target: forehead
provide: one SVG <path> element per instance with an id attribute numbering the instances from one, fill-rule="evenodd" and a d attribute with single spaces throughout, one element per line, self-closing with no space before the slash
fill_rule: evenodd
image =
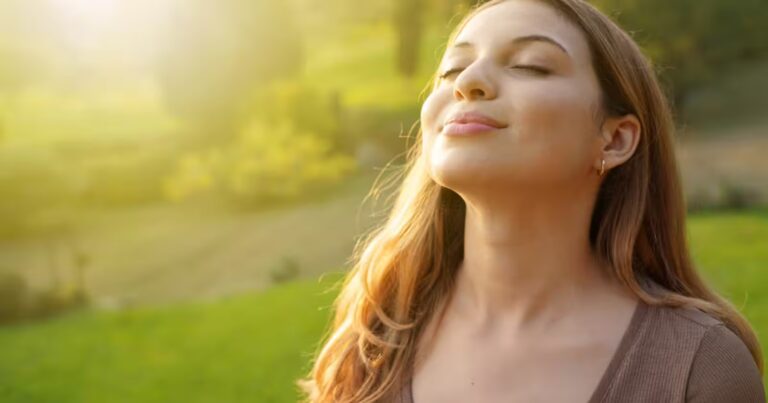
<path id="1" fill-rule="evenodd" d="M 550 6 L 536 0 L 506 1 L 484 9 L 470 19 L 458 34 L 454 43 L 470 42 L 477 48 L 492 48 L 504 46 L 514 39 L 522 36 L 539 35 L 550 37 L 562 45 L 575 59 L 588 60 L 589 56 L 589 49 L 586 39 L 580 29 L 562 16 Z"/>

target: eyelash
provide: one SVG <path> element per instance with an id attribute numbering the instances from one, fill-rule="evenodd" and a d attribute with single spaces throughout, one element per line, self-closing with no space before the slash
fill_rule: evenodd
<path id="1" fill-rule="evenodd" d="M 544 68 L 538 66 L 530 65 L 516 65 L 511 67 L 513 68 L 524 69 L 533 71 L 539 75 L 546 75 L 550 73 L 550 71 Z M 455 72 L 459 72 L 463 70 L 462 68 L 454 68 L 446 71 L 439 76 L 440 79 L 445 79 L 450 74 Z"/>

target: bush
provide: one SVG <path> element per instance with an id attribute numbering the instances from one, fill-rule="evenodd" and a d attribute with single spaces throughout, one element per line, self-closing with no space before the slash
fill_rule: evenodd
<path id="1" fill-rule="evenodd" d="M 722 184 L 723 202 L 722 201 L 723 207 L 731 209 L 745 209 L 758 206 L 760 203 L 760 194 L 756 189 L 743 185 L 730 182 L 726 182 Z"/>
<path id="2" fill-rule="evenodd" d="M 55 287 L 39 291 L 30 288 L 21 274 L 16 272 L 5 271 L 0 273 L 0 324 L 14 323 L 22 320 L 49 317 L 76 309 L 85 306 L 89 303 L 89 297 L 83 289 L 77 286 Z"/>
<path id="3" fill-rule="evenodd" d="M 280 125 L 284 122 L 290 122 L 297 132 L 311 132 L 329 143 L 334 150 L 342 150 L 349 141 L 341 132 L 341 121 L 342 109 L 340 95 L 336 92 L 324 92 L 299 81 L 276 81 L 255 97 L 257 100 L 253 108 L 256 113 L 255 117 L 269 126 Z"/>
<path id="4" fill-rule="evenodd" d="M 748 209 L 758 207 L 765 205 L 768 200 L 768 193 L 761 192 L 759 185 L 754 185 L 747 183 L 734 181 L 728 179 L 710 183 L 705 187 L 699 187 L 689 190 L 686 196 L 687 209 L 691 211 L 721 209 L 735 210 Z"/>
<path id="5" fill-rule="evenodd" d="M 31 316 L 36 317 L 48 317 L 63 313 L 86 305 L 89 300 L 84 290 L 72 287 L 68 288 L 57 287 L 44 290 L 35 295 Z"/>
<path id="6" fill-rule="evenodd" d="M 298 262 L 293 256 L 284 256 L 278 265 L 273 268 L 270 272 L 270 278 L 273 283 L 277 284 L 286 282 L 297 278 L 300 272 L 300 267 Z"/>
<path id="7" fill-rule="evenodd" d="M 27 285 L 23 277 L 17 273 L 4 272 L 0 274 L 0 323 L 9 323 L 20 319 L 25 315 L 27 308 L 27 300 L 29 292 Z"/>
<path id="8" fill-rule="evenodd" d="M 354 157 L 333 151 L 331 143 L 314 133 L 297 130 L 292 124 L 285 122 L 269 125 L 255 119 L 241 132 L 236 140 L 227 146 L 185 156 L 166 182 L 166 193 L 171 200 L 183 200 L 201 193 L 217 192 L 237 205 L 249 207 L 298 199 L 315 193 L 336 184 L 356 168 Z"/>

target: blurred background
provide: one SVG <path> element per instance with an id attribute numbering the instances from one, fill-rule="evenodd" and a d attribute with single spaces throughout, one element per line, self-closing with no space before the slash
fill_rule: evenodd
<path id="1" fill-rule="evenodd" d="M 286 0 L 1 0 L 0 9 L 0 400 L 7 402 L 294 402 L 299 397 L 293 381 L 305 373 L 326 327 L 335 290 L 331 287 L 347 269 L 355 240 L 384 217 L 394 185 L 368 194 L 377 176 L 398 168 L 416 133 L 419 110 L 450 31 L 475 0 Z M 602 0 L 593 2 L 630 31 L 656 65 L 674 107 L 679 129 L 676 139 L 689 211 L 688 231 L 695 259 L 707 279 L 745 313 L 768 351 L 768 4 L 764 0 Z"/>

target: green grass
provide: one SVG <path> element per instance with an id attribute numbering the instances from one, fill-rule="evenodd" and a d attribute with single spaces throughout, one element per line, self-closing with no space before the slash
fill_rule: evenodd
<path id="1" fill-rule="evenodd" d="M 754 325 L 766 349 L 768 348 L 768 210 L 746 211 L 702 213 L 691 217 L 688 226 L 692 251 L 695 262 L 699 265 L 703 275 L 715 289 L 734 303 Z"/>
<path id="2" fill-rule="evenodd" d="M 299 397 L 291 381 L 303 374 L 325 326 L 334 292 L 326 292 L 339 275 L 334 273 L 319 281 L 297 282 L 261 293 L 235 297 L 209 304 L 189 304 L 148 309 L 136 309 L 123 312 L 102 312 L 86 311 L 38 323 L 0 329 L 0 400 L 4 402 L 108 402 L 112 403 L 125 402 L 293 402 Z"/>
<path id="3" fill-rule="evenodd" d="M 304 374 L 325 328 L 335 292 L 329 287 L 341 277 L 335 273 L 319 281 L 304 281 L 279 286 L 262 293 L 246 294 L 208 303 L 188 303 L 115 312 L 83 311 L 47 321 L 0 328 L 0 401 L 9 402 L 294 402 L 298 395 L 292 381 Z M 689 218 L 689 228 L 694 258 L 707 279 L 742 310 L 755 328 L 764 347 L 768 344 L 768 211 L 700 213 Z"/>

